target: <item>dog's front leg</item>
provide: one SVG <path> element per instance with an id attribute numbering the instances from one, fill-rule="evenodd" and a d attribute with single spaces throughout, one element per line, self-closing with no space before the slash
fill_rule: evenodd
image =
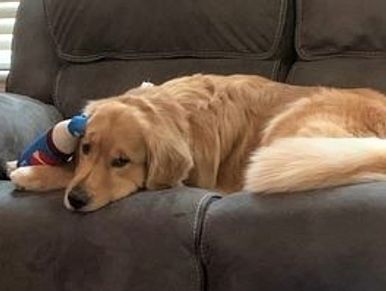
<path id="1" fill-rule="evenodd" d="M 73 165 L 57 166 L 50 166 L 44 165 L 34 166 L 30 166 L 15 168 L 13 162 L 7 163 L 7 170 L 10 180 L 15 184 L 16 188 L 20 190 L 31 191 L 46 191 L 62 189 L 66 188 L 69 183 L 73 177 L 74 173 Z"/>

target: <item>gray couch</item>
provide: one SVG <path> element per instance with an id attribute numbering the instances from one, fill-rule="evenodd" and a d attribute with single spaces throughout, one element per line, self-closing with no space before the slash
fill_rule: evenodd
<path id="1" fill-rule="evenodd" d="M 22 149 L 35 135 L 64 117 L 71 116 L 83 107 L 85 100 L 118 94 L 146 80 L 158 83 L 173 77 L 199 72 L 228 74 L 237 73 L 258 74 L 289 83 L 304 85 L 329 85 L 341 87 L 371 87 L 386 91 L 386 3 L 382 0 L 255 0 L 251 1 L 221 0 L 146 1 L 142 0 L 22 0 L 16 22 L 11 72 L 7 84 L 7 93 L 0 95 L 0 169 L 3 177 L 0 183 L 0 291 L 127 291 L 302 291 L 386 291 L 386 183 L 365 184 L 313 192 L 263 197 L 250 193 L 238 193 L 225 197 L 205 189 L 181 188 L 139 193 L 91 214 L 70 213 L 62 206 L 63 192 L 45 194 L 17 192 L 5 177 L 4 161 L 16 158 Z"/>

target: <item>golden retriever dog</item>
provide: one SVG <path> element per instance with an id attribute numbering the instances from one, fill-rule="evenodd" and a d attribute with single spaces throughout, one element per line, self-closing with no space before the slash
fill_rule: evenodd
<path id="1" fill-rule="evenodd" d="M 223 76 L 199 74 L 172 80 L 158 86 L 133 89 L 120 96 L 90 102 L 83 111 L 89 116 L 86 134 L 81 140 L 77 154 L 72 165 L 60 167 L 42 166 L 18 168 L 10 173 L 11 180 L 21 189 L 42 191 L 65 188 L 65 204 L 69 209 L 81 211 L 92 211 L 141 189 L 157 190 L 184 184 L 190 186 L 212 189 L 225 193 L 231 193 L 242 189 L 259 193 L 289 192 L 370 181 L 386 180 L 386 96 L 370 89 L 338 89 L 319 87 L 302 87 L 278 83 L 258 76 L 242 75 Z"/>

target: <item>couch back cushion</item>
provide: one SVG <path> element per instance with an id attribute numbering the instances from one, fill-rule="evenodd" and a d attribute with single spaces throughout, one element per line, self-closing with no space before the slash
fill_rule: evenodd
<path id="1" fill-rule="evenodd" d="M 58 108 L 67 116 L 75 113 L 84 105 L 85 100 L 105 97 L 122 93 L 146 80 L 158 83 L 174 77 L 196 73 L 211 73 L 232 74 L 237 73 L 260 74 L 275 79 L 284 79 L 294 55 L 291 50 L 293 35 L 293 9 L 292 0 L 246 0 L 241 2 L 236 0 L 178 0 L 150 1 L 133 0 L 101 0 L 44 0 L 46 19 L 58 56 L 64 64 L 58 72 L 53 99 Z"/>
<path id="2" fill-rule="evenodd" d="M 275 54 L 278 48 L 283 28 L 286 1 L 280 0 L 247 0 L 242 2 L 225 0 L 200 0 L 196 1 L 186 0 L 151 0 L 147 1 L 139 0 L 109 0 L 107 5 L 106 0 L 95 0 L 91 2 L 87 0 L 45 0 L 48 21 L 57 46 L 57 50 L 61 58 L 70 61 L 89 61 L 106 58 L 125 59 L 179 57 L 219 57 L 252 56 L 257 59 L 264 59 Z"/>
<path id="3" fill-rule="evenodd" d="M 306 60 L 313 60 L 319 58 L 330 56 L 350 56 L 357 57 L 386 56 L 386 2 L 382 0 L 373 0 L 369 1 L 363 0 L 342 0 L 338 1 L 332 0 L 299 0 L 298 5 L 297 48 L 302 58 Z"/>
<path id="4" fill-rule="evenodd" d="M 291 70 L 288 81 L 292 83 L 306 85 L 329 85 L 343 87 L 372 87 L 382 90 L 386 90 L 386 83 L 384 79 L 386 72 L 386 18 L 386 2 L 382 0 L 358 0 L 354 1 L 348 0 L 297 0 L 296 49 L 298 53 L 298 61 Z"/>

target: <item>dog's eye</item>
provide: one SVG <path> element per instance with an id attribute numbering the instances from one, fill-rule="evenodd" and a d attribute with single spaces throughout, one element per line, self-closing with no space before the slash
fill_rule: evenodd
<path id="1" fill-rule="evenodd" d="M 82 145 L 82 150 L 83 154 L 87 155 L 90 151 L 91 147 L 90 144 L 86 143 Z"/>
<path id="2" fill-rule="evenodd" d="M 113 159 L 111 163 L 112 167 L 123 167 L 129 163 L 130 161 L 130 159 L 122 157 L 114 159 Z"/>

